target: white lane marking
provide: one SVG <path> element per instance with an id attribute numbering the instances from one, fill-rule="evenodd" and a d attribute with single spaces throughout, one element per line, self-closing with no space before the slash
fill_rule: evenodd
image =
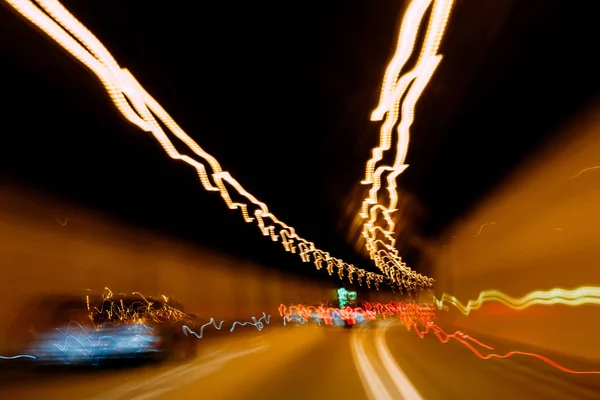
<path id="1" fill-rule="evenodd" d="M 358 333 L 355 330 L 352 334 L 351 343 L 351 351 L 354 361 L 356 367 L 364 388 L 368 396 L 371 400 L 393 400 L 393 398 L 387 390 L 384 384 L 370 362 L 363 345 Z"/>
<path id="2" fill-rule="evenodd" d="M 186 384 L 217 371 L 229 361 L 261 350 L 269 346 L 261 346 L 250 349 L 228 354 L 201 364 L 196 363 L 192 364 L 186 364 L 173 369 L 156 377 L 141 381 L 135 384 L 121 386 L 92 400 L 110 399 L 112 400 L 120 398 L 143 387 L 147 390 L 131 399 L 144 400 L 152 399 Z M 160 387 L 166 380 L 173 384 L 166 387 Z"/>
<path id="3" fill-rule="evenodd" d="M 200 363 L 215 361 L 215 359 L 210 360 L 211 357 L 223 353 L 223 351 L 219 349 L 218 350 L 205 354 L 201 358 L 189 363 L 183 364 L 168 370 L 167 371 L 148 379 L 143 379 L 139 381 L 119 386 L 111 390 L 88 399 L 89 400 L 114 400 L 148 385 L 154 386 L 168 380 L 174 379 L 180 376 L 199 369 L 203 364 Z M 228 355 L 224 355 L 221 359 L 227 359 Z"/>
<path id="4" fill-rule="evenodd" d="M 132 400 L 147 400 L 156 397 L 173 389 L 172 387 L 167 387 L 165 388 L 160 388 L 155 390 L 151 392 L 147 392 L 135 397 L 129 399 Z"/>
<path id="5" fill-rule="evenodd" d="M 193 374 L 189 374 L 178 381 L 177 387 L 181 387 L 193 382 L 203 377 L 219 370 L 226 362 L 220 362 L 218 363 L 208 364 L 202 369 L 197 373 Z"/>
<path id="6" fill-rule="evenodd" d="M 146 385 L 149 381 L 144 379 L 135 383 L 128 384 L 120 386 L 109 391 L 94 397 L 93 397 L 88 400 L 112 400 L 117 398 L 125 393 L 131 392 L 136 390 Z M 191 364 L 185 364 L 169 370 L 153 378 L 152 380 L 162 380 L 165 378 L 169 378 L 173 375 L 178 373 L 183 370 L 191 366 Z"/>
<path id="7" fill-rule="evenodd" d="M 152 399 L 190 383 L 202 377 L 217 371 L 224 365 L 224 362 L 211 362 L 201 367 L 197 367 L 192 370 L 180 380 L 176 382 L 176 385 L 171 385 L 164 387 L 159 387 L 142 393 L 134 397 L 129 398 L 129 400 L 148 400 Z M 197 373 L 191 373 L 197 371 Z M 155 388 L 158 385 L 154 385 Z"/>
<path id="8" fill-rule="evenodd" d="M 391 354 L 385 338 L 385 333 L 390 325 L 386 325 L 382 328 L 378 326 L 376 333 L 376 346 L 379 357 L 395 385 L 405 400 L 423 400 L 423 398 L 398 365 Z"/>
<path id="9" fill-rule="evenodd" d="M 219 370 L 229 361 L 261 350 L 268 346 L 262 346 L 247 350 L 246 350 L 231 354 L 226 355 L 218 359 L 212 360 L 205 364 L 199 366 L 192 369 L 173 384 L 165 388 L 157 387 L 158 385 L 153 380 L 150 390 L 135 397 L 129 400 L 147 400 L 155 398 L 168 392 L 184 386 L 196 380 Z"/>
<path id="10" fill-rule="evenodd" d="M 224 365 L 226 361 L 216 360 L 204 365 L 194 367 L 186 371 L 186 374 L 178 374 L 182 377 L 179 380 L 169 379 L 170 385 L 166 386 L 161 385 L 164 381 L 164 379 L 159 382 L 153 381 L 147 386 L 145 391 L 132 397 L 128 397 L 129 400 L 149 400 L 176 389 L 202 377 L 217 371 Z M 126 393 L 122 393 L 123 396 Z"/>

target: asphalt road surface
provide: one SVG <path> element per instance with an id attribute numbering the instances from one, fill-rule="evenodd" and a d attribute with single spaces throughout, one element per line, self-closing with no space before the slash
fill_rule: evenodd
<path id="1" fill-rule="evenodd" d="M 196 359 L 184 364 L 145 365 L 116 369 L 23 371 L 0 371 L 0 399 L 128 400 L 205 399 L 365 399 L 381 400 L 398 399 L 542 399 L 547 400 L 600 399 L 600 375 L 577 375 L 561 371 L 531 356 L 517 355 L 503 359 L 482 360 L 456 339 L 443 344 L 433 333 L 423 338 L 399 325 L 385 323 L 362 329 L 357 327 L 350 329 L 310 326 L 266 327 L 261 332 L 248 330 L 204 342 Z M 556 361 L 573 369 L 589 369 L 594 367 L 581 362 L 553 357 Z M 503 354 L 512 348 L 504 343 L 495 343 L 489 338 L 478 338 Z"/>

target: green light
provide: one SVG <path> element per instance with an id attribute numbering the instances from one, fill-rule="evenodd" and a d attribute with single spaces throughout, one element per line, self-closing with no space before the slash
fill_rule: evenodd
<path id="1" fill-rule="evenodd" d="M 357 293 L 353 291 L 353 292 L 348 291 L 344 288 L 341 288 L 337 290 L 338 295 L 339 305 L 340 308 L 344 308 L 349 302 L 354 301 L 355 301 L 357 297 Z"/>

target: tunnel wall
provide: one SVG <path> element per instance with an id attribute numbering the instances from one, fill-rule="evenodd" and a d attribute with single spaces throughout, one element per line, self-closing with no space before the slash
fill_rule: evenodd
<path id="1" fill-rule="evenodd" d="M 273 320 L 279 322 L 277 308 L 280 303 L 305 302 L 317 302 L 329 293 L 336 283 L 327 284 L 306 280 L 238 259 L 129 227 L 105 216 L 32 193 L 18 191 L 11 187 L 0 187 L 0 305 L 0 349 L 10 347 L 7 342 L 8 332 L 15 317 L 31 298 L 44 294 L 87 294 L 87 289 L 99 294 L 106 286 L 115 292 L 138 291 L 144 293 L 174 295 L 185 305 L 187 310 L 197 313 L 203 318 L 250 320 L 252 316 L 260 317 L 263 311 L 273 315 Z M 69 218 L 64 226 L 58 218 L 57 211 L 69 209 Z"/>
<path id="2" fill-rule="evenodd" d="M 600 166 L 600 145 L 600 108 L 596 105 L 568 125 L 557 140 L 515 171 L 509 179 L 489 196 L 478 203 L 478 207 L 451 228 L 445 236 L 444 246 L 434 268 L 438 297 L 444 292 L 455 296 L 465 304 L 470 299 L 475 300 L 482 290 L 496 289 L 514 297 L 521 297 L 535 290 L 546 290 L 558 287 L 571 289 L 584 285 L 600 285 Z M 496 303 L 490 303 L 467 317 L 452 308 L 450 312 L 441 312 L 442 317 L 452 321 L 466 332 L 478 332 L 571 355 L 600 361 L 600 348 L 596 332 L 600 319 L 600 306 L 534 306 L 521 311 L 516 311 Z"/>

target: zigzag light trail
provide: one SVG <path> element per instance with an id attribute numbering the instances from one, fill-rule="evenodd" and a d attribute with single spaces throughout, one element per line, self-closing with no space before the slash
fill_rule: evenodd
<path id="1" fill-rule="evenodd" d="M 207 323 L 202 325 L 198 331 L 198 333 L 193 330 L 187 326 L 183 326 L 182 328 L 185 335 L 187 336 L 190 334 L 194 335 L 196 338 L 201 339 L 204 337 L 204 328 L 209 326 L 211 325 L 217 330 L 221 330 L 223 325 L 225 321 L 221 320 L 218 324 L 214 319 L 215 318 L 210 318 L 209 322 Z"/>
<path id="2" fill-rule="evenodd" d="M 248 321 L 244 322 L 234 321 L 230 330 L 230 333 L 234 331 L 236 326 L 243 326 L 250 325 L 256 327 L 258 331 L 260 331 L 264 328 L 265 324 L 270 324 L 271 316 L 269 315 L 267 316 L 265 312 L 263 312 L 263 316 L 258 319 L 255 318 L 257 317 L 252 317 L 252 322 Z"/>
<path id="3" fill-rule="evenodd" d="M 369 289 L 372 282 L 378 290 L 379 284 L 384 282 L 384 276 L 358 268 L 332 256 L 327 252 L 315 247 L 314 243 L 299 236 L 292 227 L 277 219 L 269 210 L 266 204 L 260 201 L 242 187 L 240 183 L 224 170 L 216 159 L 201 148 L 191 137 L 186 134 L 152 96 L 148 94 L 128 70 L 121 67 L 102 43 L 57 0 L 36 0 L 37 5 L 31 0 L 5 0 L 10 6 L 45 33 L 98 77 L 115 106 L 126 119 L 144 131 L 152 134 L 171 158 L 182 161 L 195 168 L 205 190 L 218 192 L 230 210 L 239 209 L 246 223 L 255 222 L 264 236 L 269 236 L 274 241 L 280 240 L 286 251 L 298 254 L 304 263 L 313 261 L 317 269 L 321 269 L 324 261 L 328 272 L 331 276 L 336 268 L 341 280 L 345 273 L 351 283 L 355 274 L 359 285 L 364 279 Z M 185 144 L 201 161 L 184 154 L 179 153 L 155 117 L 163 123 L 171 133 Z M 248 201 L 247 203 L 233 202 L 228 186 Z M 248 210 L 249 206 L 253 208 L 252 216 Z M 207 172 L 206 165 L 211 169 Z"/>
<path id="4" fill-rule="evenodd" d="M 363 234 L 366 240 L 366 248 L 378 268 L 389 278 L 400 286 L 409 289 L 432 289 L 434 281 L 409 269 L 399 255 L 395 245 L 394 233 L 395 227 L 391 214 L 395 212 L 398 202 L 398 194 L 396 188 L 396 179 L 408 166 L 405 162 L 410 136 L 410 128 L 413 122 L 416 104 L 443 57 L 437 53 L 448 22 L 454 0 L 413 0 L 408 7 L 401 24 L 396 51 L 386 70 L 381 91 L 379 104 L 371 115 L 371 121 L 381 121 L 386 116 L 381 128 L 379 145 L 373 149 L 373 156 L 366 164 L 365 179 L 360 183 L 371 185 L 368 196 L 363 202 L 360 215 L 364 219 Z M 400 77 L 402 71 L 414 50 L 421 23 L 426 12 L 431 8 L 428 27 L 419 57 L 412 69 Z M 397 140 L 394 165 L 379 165 L 385 152 L 392 148 L 392 131 L 397 124 Z M 387 206 L 379 202 L 379 192 L 382 186 L 381 181 L 383 173 L 387 173 Z M 382 226 L 378 225 L 381 218 L 384 222 Z"/>
<path id="5" fill-rule="evenodd" d="M 270 324 L 271 320 L 271 315 L 267 315 L 264 311 L 262 316 L 257 319 L 255 316 L 251 317 L 251 321 L 242 322 L 238 321 L 234 321 L 231 326 L 228 332 L 233 332 L 237 326 L 243 326 L 250 325 L 255 327 L 258 331 L 262 331 L 266 325 Z M 186 336 L 192 335 L 199 339 L 202 339 L 204 335 L 204 328 L 211 325 L 217 330 L 221 330 L 223 325 L 225 321 L 221 321 L 217 324 L 213 317 L 207 323 L 201 326 L 197 333 L 187 326 L 183 326 L 183 331 Z"/>

